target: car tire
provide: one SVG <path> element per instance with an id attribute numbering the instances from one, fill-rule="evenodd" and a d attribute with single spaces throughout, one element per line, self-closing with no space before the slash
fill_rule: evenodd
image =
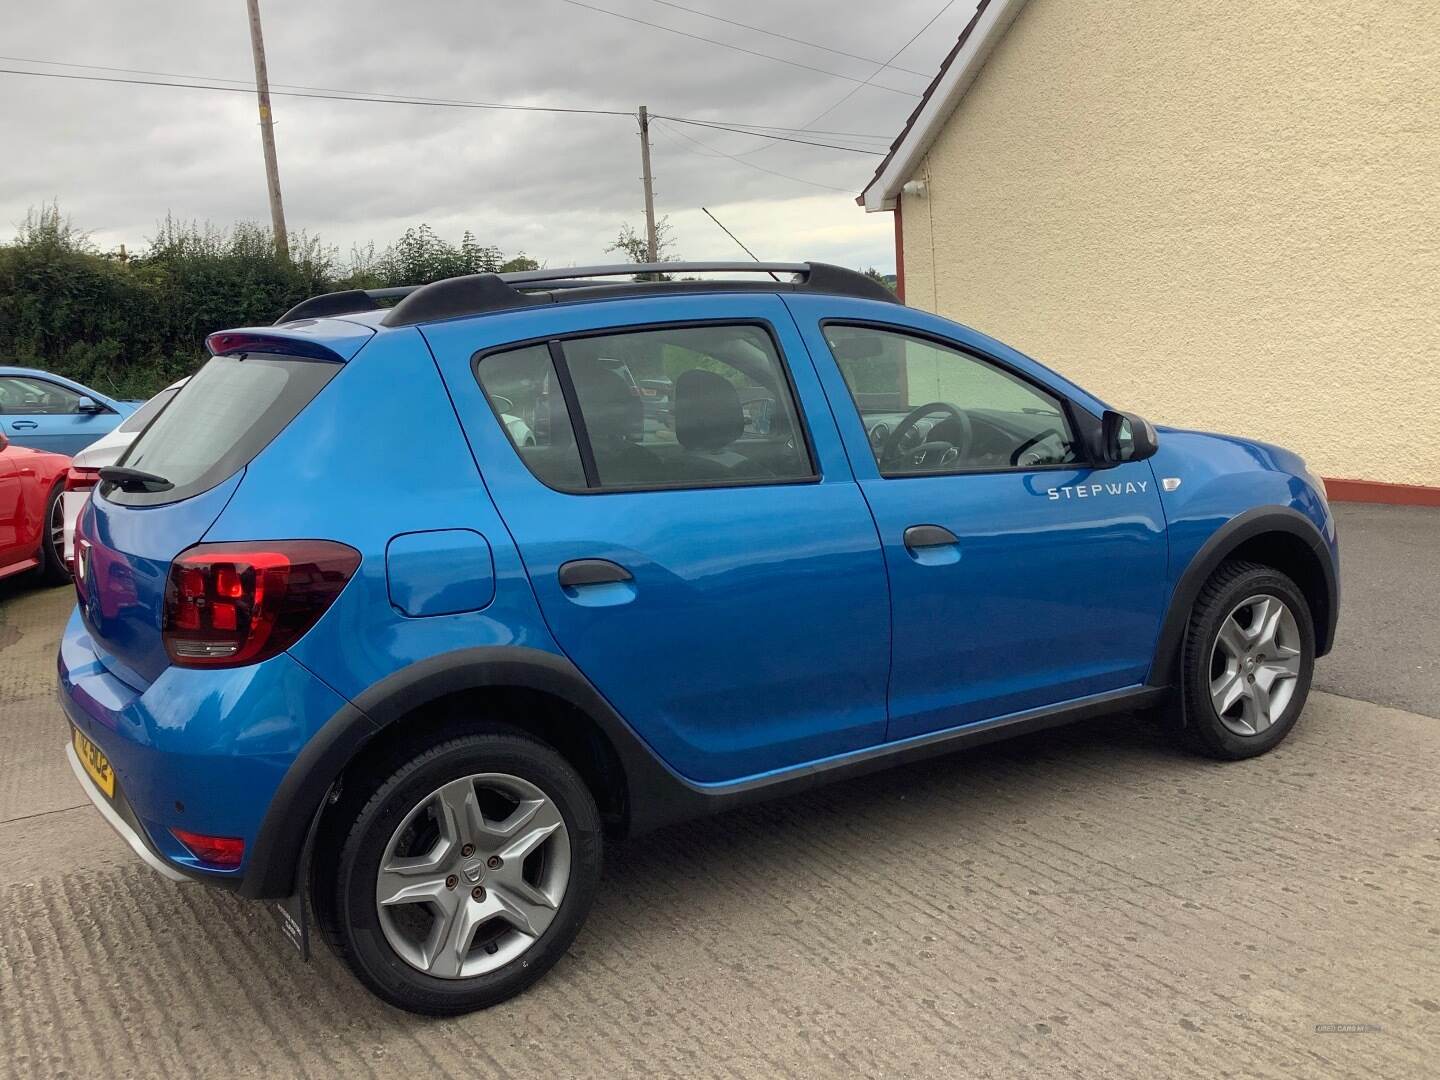
<path id="1" fill-rule="evenodd" d="M 1237 760 L 1263 754 L 1281 742 L 1295 725 L 1308 697 L 1315 657 L 1315 637 L 1312 614 L 1303 593 L 1288 576 L 1269 566 L 1232 560 L 1221 565 L 1203 587 L 1194 604 L 1183 645 L 1184 735 L 1191 748 L 1216 759 Z"/>
<path id="2" fill-rule="evenodd" d="M 41 539 L 39 555 L 40 561 L 39 573 L 41 580 L 49 584 L 58 585 L 70 583 L 72 578 L 64 559 L 63 549 L 64 511 L 61 497 L 64 489 L 63 483 L 56 483 L 47 498 L 45 513 L 45 524 Z"/>
<path id="3" fill-rule="evenodd" d="M 493 1006 L 525 990 L 549 970 L 572 944 L 597 892 L 603 857 L 603 831 L 594 798 L 574 768 L 549 746 L 520 733 L 467 734 L 421 752 L 383 779 L 348 828 L 332 876 L 330 902 L 314 905 L 326 937 L 361 982 L 386 1002 L 413 1013 L 437 1016 L 455 1015 Z"/>

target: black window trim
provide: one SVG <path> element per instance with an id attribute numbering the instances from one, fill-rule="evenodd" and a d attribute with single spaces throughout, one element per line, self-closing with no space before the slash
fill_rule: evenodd
<path id="1" fill-rule="evenodd" d="M 837 317 L 820 319 L 819 326 L 827 354 L 840 376 L 863 434 L 865 430 L 863 412 L 824 331 L 831 325 L 868 329 L 919 339 L 952 351 L 971 356 L 994 367 L 1059 402 L 1081 455 L 1075 462 L 1025 467 L 1012 465 L 990 468 L 942 469 L 892 473 L 882 468 L 866 434 L 865 441 L 880 477 L 885 480 L 1085 470 L 1099 468 L 1094 451 L 1098 436 L 1099 421 L 1086 410 L 1079 408 L 1072 399 L 1001 359 L 981 349 L 969 346 L 930 331 L 878 320 Z"/>
<path id="2" fill-rule="evenodd" d="M 488 347 L 471 355 L 471 371 L 488 406 L 525 472 L 545 487 L 562 494 L 591 496 L 673 491 L 786 486 L 817 484 L 823 480 L 801 397 L 796 387 L 789 360 L 771 321 L 761 317 L 731 317 L 625 324 L 559 334 L 544 335 Z M 640 484 L 600 484 L 591 447 L 564 351 L 564 342 L 597 337 L 610 337 L 647 332 L 747 325 L 762 330 L 770 340 L 789 394 L 810 474 L 791 478 L 763 478 Z M 542 345 L 547 347 L 570 419 L 587 484 L 584 488 L 555 485 L 539 476 L 526 462 L 479 376 L 480 365 L 487 357 Z"/>

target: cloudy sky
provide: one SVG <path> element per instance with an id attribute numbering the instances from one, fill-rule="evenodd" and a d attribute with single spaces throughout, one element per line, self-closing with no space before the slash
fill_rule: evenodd
<path id="1" fill-rule="evenodd" d="M 262 1 L 271 87 L 318 87 L 415 97 L 631 111 L 644 102 L 655 115 L 806 130 L 775 133 L 815 142 L 881 150 L 898 129 L 974 9 L 974 0 L 842 0 L 413 0 L 408 4 L 367 0 Z M 638 140 L 633 116 L 575 115 L 275 97 L 280 172 L 289 228 L 309 230 L 347 253 L 353 243 L 385 242 L 422 220 L 450 239 L 469 228 L 484 241 L 558 265 L 599 261 L 622 223 L 643 224 Z M 140 245 L 165 213 L 201 221 L 268 220 L 255 102 L 252 94 L 0 74 L 0 229 L 21 221 L 30 207 L 53 200 L 101 245 Z M 744 257 L 698 209 L 707 206 L 763 258 L 823 260 L 893 270 L 892 217 L 866 214 L 852 202 L 879 157 L 660 120 L 652 128 L 657 211 L 670 217 L 679 254 L 690 259 Z M 9 8 L 0 68 L 138 79 L 161 77 L 65 65 L 102 65 L 238 86 L 253 78 L 245 0 L 54 0 Z M 893 61 L 901 70 L 877 66 L 938 14 L 938 18 Z M 764 34 L 683 9 L 763 28 Z"/>

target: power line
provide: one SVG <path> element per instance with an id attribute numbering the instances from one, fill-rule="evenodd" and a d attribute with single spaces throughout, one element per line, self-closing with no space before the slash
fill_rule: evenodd
<path id="1" fill-rule="evenodd" d="M 864 82 L 852 88 L 839 99 L 804 125 L 801 130 L 807 129 L 834 111 L 850 99 L 863 86 L 868 84 L 883 68 L 882 66 L 871 73 Z M 953 6 L 954 0 L 947 0 L 939 10 L 897 50 L 892 53 L 886 65 L 904 52 L 932 25 Z M 746 153 L 757 153 L 769 146 L 760 146 Z"/>
<path id="2" fill-rule="evenodd" d="M 670 27 L 583 2 L 583 0 L 560 0 L 565 3 L 659 30 L 775 62 L 863 85 L 868 85 L 891 93 L 914 98 L 920 96 L 912 92 L 872 82 L 876 71 L 863 81 L 853 76 L 787 59 L 741 46 Z"/>
<path id="3" fill-rule="evenodd" d="M 776 171 L 745 160 L 735 155 L 728 154 L 681 131 L 660 123 L 653 123 L 652 127 L 668 137 L 678 136 L 698 146 L 703 147 L 706 152 L 697 151 L 681 146 L 682 150 L 699 156 L 725 158 L 766 174 L 821 189 L 849 194 L 852 189 L 837 187 Z"/>
<path id="4" fill-rule="evenodd" d="M 787 136 L 768 134 L 714 122 L 682 118 L 658 113 L 653 115 L 659 119 L 665 119 L 675 122 L 771 139 L 777 141 L 837 150 L 872 156 L 883 156 L 883 152 L 871 149 L 799 139 Z"/>
<path id="5" fill-rule="evenodd" d="M 455 107 L 620 116 L 634 116 L 630 111 L 550 106 L 532 106 L 384 92 L 291 84 L 271 83 L 271 94 L 312 98 Z M 231 79 L 222 77 L 47 60 L 24 57 L 0 56 L 0 60 L 48 66 L 155 76 L 168 80 L 207 80 L 203 83 L 91 77 L 70 73 L 39 72 L 0 67 L 0 73 L 153 86 L 167 86 L 249 93 L 253 91 L 254 79 Z M 735 129 L 764 138 L 771 138 L 765 132 L 828 135 L 839 137 L 889 141 L 890 135 L 871 133 L 794 128 L 737 121 L 723 121 Z M 691 118 L 673 117 L 680 122 L 700 122 Z M 212 83 L 235 83 L 237 86 L 217 86 Z"/>
<path id="6" fill-rule="evenodd" d="M 541 106 L 373 95 L 369 96 L 347 93 L 287 91 L 276 90 L 272 86 L 271 95 L 326 100 L 338 100 L 460 108 L 633 117 L 635 113 L 628 111 L 569 107 Z M 96 82 L 197 89 L 248 94 L 253 92 L 253 86 L 223 86 L 201 83 L 133 79 L 69 73 L 25 71 L 17 69 L 0 68 L 0 74 L 6 74 Z"/>
<path id="7" fill-rule="evenodd" d="M 917 76 L 929 80 L 931 74 L 883 62 L 870 57 L 845 51 L 800 38 L 794 37 L 748 24 L 676 3 L 671 0 L 651 0 L 651 2 L 680 11 L 825 52 L 873 64 L 881 64 L 895 71 Z"/>
<path id="8" fill-rule="evenodd" d="M 708 122 L 725 124 L 733 128 L 745 130 L 746 133 L 758 133 L 762 131 L 776 131 L 792 134 L 828 135 L 855 139 L 878 140 L 888 144 L 893 138 L 892 134 L 853 132 L 756 124 L 725 120 L 708 120 Z M 673 119 L 685 122 L 698 118 L 688 118 L 673 117 Z M 759 129 L 754 132 L 748 129 Z"/>
<path id="9" fill-rule="evenodd" d="M 238 79 L 203 74 L 183 73 L 39 59 L 28 57 L 0 56 L 0 60 L 52 67 L 60 67 L 153 76 L 171 79 L 203 80 L 213 83 L 237 83 L 248 89 L 254 88 L 254 78 Z M 402 99 L 407 102 L 419 102 L 478 107 L 513 108 L 517 107 L 468 100 L 409 94 L 393 91 L 371 91 L 297 84 L 271 83 L 272 90 L 277 87 L 293 90 L 310 91 L 334 95 L 353 95 L 361 98 Z M 566 111 L 582 112 L 593 111 L 608 113 L 604 110 L 575 109 Z M 617 111 L 614 115 L 633 115 L 630 113 Z"/>

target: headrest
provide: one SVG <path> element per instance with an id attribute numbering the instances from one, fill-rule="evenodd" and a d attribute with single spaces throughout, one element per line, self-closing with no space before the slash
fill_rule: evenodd
<path id="1" fill-rule="evenodd" d="M 682 373 L 675 381 L 674 423 L 677 441 L 688 450 L 697 451 L 719 450 L 729 446 L 744 433 L 745 419 L 736 388 L 722 376 L 713 372 L 696 368 Z"/>
<path id="2" fill-rule="evenodd" d="M 586 428 L 592 442 L 623 441 L 631 437 L 640 437 L 643 432 L 643 404 L 634 391 L 633 385 L 617 372 L 594 361 L 583 361 L 571 365 L 571 372 Z"/>

